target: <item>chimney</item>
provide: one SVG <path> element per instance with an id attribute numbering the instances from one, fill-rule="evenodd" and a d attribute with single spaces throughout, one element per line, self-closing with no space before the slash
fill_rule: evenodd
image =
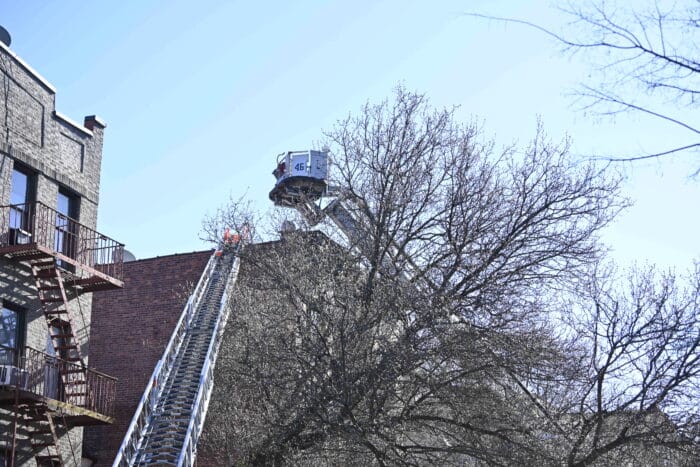
<path id="1" fill-rule="evenodd" d="M 102 129 L 106 128 L 106 124 L 96 115 L 85 116 L 84 123 L 84 127 L 92 131 L 96 128 Z"/>

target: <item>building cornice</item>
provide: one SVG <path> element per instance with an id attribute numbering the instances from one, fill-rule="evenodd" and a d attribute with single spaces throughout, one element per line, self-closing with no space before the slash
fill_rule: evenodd
<path id="1" fill-rule="evenodd" d="M 45 88 L 52 94 L 56 95 L 56 88 L 45 78 L 35 70 L 7 46 L 4 43 L 0 42 L 0 49 L 7 53 L 11 57 L 41 85 Z"/>

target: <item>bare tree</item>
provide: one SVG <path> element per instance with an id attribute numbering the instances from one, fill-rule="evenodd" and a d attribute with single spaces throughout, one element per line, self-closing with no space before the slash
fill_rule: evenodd
<path id="1" fill-rule="evenodd" d="M 227 203 L 220 207 L 212 214 L 206 214 L 202 221 L 202 226 L 200 230 L 200 239 L 211 244 L 216 245 L 220 244 L 223 240 L 224 234 L 227 229 L 233 234 L 242 234 L 244 231 L 250 242 L 256 239 L 256 227 L 259 223 L 260 219 L 260 215 L 256 212 L 251 201 L 243 195 L 238 198 L 230 197 Z"/>
<path id="2" fill-rule="evenodd" d="M 553 38 L 570 53 L 582 55 L 592 62 L 591 81 L 582 83 L 579 93 L 584 108 L 609 116 L 624 112 L 640 113 L 673 125 L 684 130 L 688 136 L 686 140 L 673 142 L 666 147 L 648 154 L 607 158 L 614 161 L 627 161 L 660 157 L 683 151 L 696 151 L 700 144 L 700 126 L 681 111 L 697 109 L 700 93 L 700 60 L 697 39 L 700 22 L 700 7 L 696 1 L 668 1 L 655 0 L 642 2 L 603 1 L 589 2 L 572 2 L 561 8 L 572 20 L 564 32 L 558 32 L 529 21 L 511 18 L 501 18 L 478 14 L 468 15 L 524 25 L 538 30 Z"/>
<path id="3" fill-rule="evenodd" d="M 619 404 L 624 368 L 600 365 L 610 348 L 591 336 L 605 334 L 600 326 L 611 326 L 624 339 L 648 338 L 643 322 L 657 322 L 658 316 L 640 317 L 639 325 L 614 325 L 638 308 L 632 300 L 626 308 L 605 300 L 605 289 L 590 275 L 605 252 L 596 235 L 626 202 L 619 198 L 617 178 L 591 165 L 574 164 L 567 155 L 568 145 L 549 143 L 540 127 L 530 146 L 497 151 L 490 142 L 481 140 L 477 127 L 455 123 L 451 110 L 432 109 L 424 96 L 398 88 L 393 100 L 366 105 L 359 114 L 343 119 L 327 135 L 336 166 L 333 182 L 345 189 L 362 234 L 351 240 L 357 248 L 343 247 L 318 231 L 287 232 L 281 240 L 247 246 L 241 254 L 241 271 L 219 359 L 202 450 L 222 463 L 330 465 L 334 464 L 418 465 L 423 464 L 587 464 L 619 457 L 655 437 L 659 449 L 689 447 L 688 439 L 670 414 L 696 382 L 694 373 L 680 372 L 676 391 L 656 391 L 651 379 L 638 378 L 645 403 Z M 669 355 L 688 355 L 687 370 L 697 363 L 689 339 L 697 307 L 689 303 L 676 339 L 649 338 Z M 590 292 L 586 299 L 611 311 L 593 320 L 588 308 L 571 306 L 581 289 Z M 642 347 L 618 346 L 611 352 L 634 367 Z M 601 369 L 611 389 L 601 392 L 597 411 L 595 383 Z M 636 422 L 622 437 L 607 424 L 617 415 L 617 424 Z M 650 424 L 644 438 L 636 435 L 640 421 Z M 561 318 L 575 312 L 580 318 L 563 326 Z"/>
<path id="4" fill-rule="evenodd" d="M 687 278 L 679 278 L 669 273 L 659 274 L 650 268 L 632 271 L 626 281 L 618 280 L 608 274 L 592 278 L 586 290 L 586 301 L 575 315 L 579 321 L 573 325 L 578 342 L 585 350 L 585 364 L 571 401 L 576 401 L 573 436 L 567 457 L 570 465 L 587 465 L 626 445 L 634 448 L 625 453 L 630 456 L 638 446 L 646 446 L 648 456 L 654 446 L 667 456 L 672 448 L 693 453 L 696 460 L 698 443 L 693 434 L 700 416 L 697 401 L 700 395 L 700 269 L 696 268 Z"/>

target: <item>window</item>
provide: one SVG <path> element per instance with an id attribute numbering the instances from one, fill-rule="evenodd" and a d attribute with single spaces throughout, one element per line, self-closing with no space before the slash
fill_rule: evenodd
<path id="1" fill-rule="evenodd" d="M 57 209 L 59 213 L 74 220 L 79 220 L 79 197 L 63 189 L 59 189 L 57 200 Z"/>
<path id="2" fill-rule="evenodd" d="M 24 338 L 24 314 L 20 309 L 12 307 L 3 303 L 0 313 L 0 364 L 11 365 L 16 365 L 20 356 Z"/>
<path id="3" fill-rule="evenodd" d="M 29 189 L 29 180 L 30 176 L 25 172 L 14 167 L 12 174 L 12 186 L 10 202 L 11 205 L 23 204 L 27 202 Z"/>
<path id="4" fill-rule="evenodd" d="M 11 243 L 28 243 L 31 223 L 31 205 L 27 204 L 34 201 L 35 197 L 34 188 L 34 175 L 29 171 L 16 164 L 12 172 L 12 176 L 10 202 L 11 207 L 9 212 L 10 216 L 9 220 Z"/>
<path id="5" fill-rule="evenodd" d="M 56 233 L 54 247 L 55 251 L 71 258 L 76 258 L 77 254 L 78 238 L 78 225 L 77 221 L 79 214 L 79 197 L 62 189 L 59 189 L 57 200 Z M 63 261 L 59 261 L 59 265 L 67 269 L 71 268 Z"/>

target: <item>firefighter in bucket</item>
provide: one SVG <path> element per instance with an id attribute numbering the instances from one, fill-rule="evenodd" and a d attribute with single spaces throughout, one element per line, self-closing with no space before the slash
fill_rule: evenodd
<path id="1" fill-rule="evenodd" d="M 219 248 L 216 252 L 216 256 L 222 256 L 224 250 L 231 251 L 238 251 L 242 243 L 250 241 L 250 230 L 247 223 L 241 228 L 240 233 L 232 231 L 230 227 L 226 227 L 224 231 L 222 241 Z"/>

